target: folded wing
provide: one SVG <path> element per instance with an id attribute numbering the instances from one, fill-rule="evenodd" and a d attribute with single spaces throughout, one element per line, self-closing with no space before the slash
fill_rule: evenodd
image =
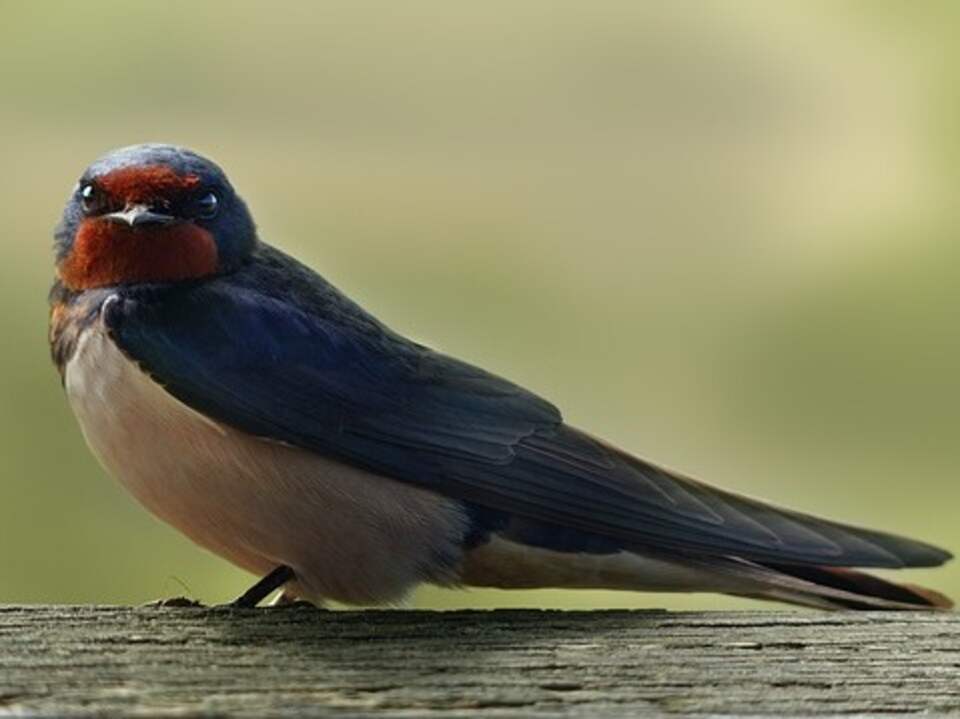
<path id="1" fill-rule="evenodd" d="M 398 479 L 497 509 L 618 539 L 623 545 L 800 565 L 881 567 L 934 566 L 950 558 L 947 552 L 917 541 L 831 522 L 724 492 L 644 462 L 564 424 L 555 406 L 510 382 L 396 336 L 325 287 L 327 310 L 264 292 L 257 285 L 225 279 L 170 291 L 159 302 L 148 293 L 121 295 L 104 306 L 104 320 L 119 347 L 179 400 L 216 420 L 245 431 L 329 455 Z"/>

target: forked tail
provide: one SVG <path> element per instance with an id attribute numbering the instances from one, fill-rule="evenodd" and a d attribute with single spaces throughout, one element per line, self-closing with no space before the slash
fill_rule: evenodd
<path id="1" fill-rule="evenodd" d="M 948 610 L 954 606 L 951 599 L 933 590 L 909 584 L 895 583 L 868 573 L 845 568 L 788 565 L 766 563 L 762 565 L 734 560 L 741 565 L 736 571 L 749 574 L 752 580 L 762 585 L 758 592 L 747 592 L 744 596 L 782 601 L 799 605 L 824 609 L 884 610 Z"/>

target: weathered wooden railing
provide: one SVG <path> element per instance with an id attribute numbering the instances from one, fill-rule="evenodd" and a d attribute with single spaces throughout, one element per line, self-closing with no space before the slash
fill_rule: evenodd
<path id="1" fill-rule="evenodd" d="M 960 619 L 952 614 L 769 612 L 723 613 L 498 611 L 445 613 L 413 611 L 332 612 L 298 608 L 252 610 L 94 607 L 0 606 L 0 714 L 58 716 L 318 716 L 634 716 L 641 713 L 798 715 L 867 713 L 960 712 Z"/>

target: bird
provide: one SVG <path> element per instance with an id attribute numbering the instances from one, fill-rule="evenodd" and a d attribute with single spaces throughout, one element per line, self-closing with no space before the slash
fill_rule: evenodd
<path id="1" fill-rule="evenodd" d="M 513 382 L 400 335 L 355 303 L 315 271 L 261 239 L 249 209 L 218 164 L 182 146 L 152 143 L 114 149 L 93 162 L 78 179 L 54 233 L 55 279 L 50 294 L 49 345 L 66 397 L 90 449 L 105 469 L 151 513 L 209 551 L 260 578 L 230 606 L 254 607 L 275 594 L 278 600 L 395 606 L 422 584 L 450 587 L 544 588 L 717 593 L 827 609 L 947 609 L 952 601 L 932 589 L 881 579 L 869 570 L 941 566 L 952 554 L 928 543 L 785 509 L 711 486 L 640 458 L 565 422 L 556 405 Z"/>

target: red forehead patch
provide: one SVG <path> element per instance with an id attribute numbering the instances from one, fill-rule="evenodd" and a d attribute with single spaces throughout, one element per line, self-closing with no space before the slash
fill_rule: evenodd
<path id="1" fill-rule="evenodd" d="M 161 165 L 149 165 L 122 168 L 101 176 L 95 181 L 110 198 L 127 202 L 144 202 L 159 198 L 174 198 L 188 193 L 199 186 L 200 178 L 194 174 L 180 175 L 168 167 Z"/>

